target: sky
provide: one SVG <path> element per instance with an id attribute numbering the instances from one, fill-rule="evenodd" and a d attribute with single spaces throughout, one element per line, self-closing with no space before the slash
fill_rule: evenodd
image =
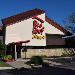
<path id="1" fill-rule="evenodd" d="M 33 9 L 37 8 L 42 9 L 43 9 L 48 17 L 56 22 L 61 25 L 64 26 L 63 20 L 65 20 L 67 16 L 71 15 L 72 12 L 75 11 L 75 0 L 0 0 L 0 20 L 7 17 L 12 16 L 19 13 Z"/>

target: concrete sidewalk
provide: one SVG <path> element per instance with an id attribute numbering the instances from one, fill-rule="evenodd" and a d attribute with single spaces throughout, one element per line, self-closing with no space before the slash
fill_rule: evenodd
<path id="1" fill-rule="evenodd" d="M 28 59 L 19 59 L 13 62 L 8 62 L 8 64 L 12 66 L 14 68 L 20 68 L 24 67 L 25 68 L 30 68 L 32 67 L 24 63 L 30 60 Z M 65 64 L 54 62 L 49 60 L 45 60 L 43 61 L 49 63 L 49 66 L 57 67 L 62 68 L 68 69 L 75 70 L 75 64 Z"/>
<path id="2" fill-rule="evenodd" d="M 8 64 L 12 66 L 14 68 L 22 68 L 22 67 L 26 68 L 30 68 L 32 67 L 24 63 L 29 60 L 22 60 L 18 59 L 18 60 L 12 62 L 8 62 Z"/>

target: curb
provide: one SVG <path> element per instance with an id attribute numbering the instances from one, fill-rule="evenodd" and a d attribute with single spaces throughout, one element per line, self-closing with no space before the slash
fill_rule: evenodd
<path id="1" fill-rule="evenodd" d="M 12 67 L 0 67 L 0 70 L 4 70 L 11 69 L 15 69 Z"/>

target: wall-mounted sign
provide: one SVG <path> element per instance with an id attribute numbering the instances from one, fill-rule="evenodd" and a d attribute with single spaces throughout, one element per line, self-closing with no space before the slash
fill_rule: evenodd
<path id="1" fill-rule="evenodd" d="M 44 36 L 40 35 L 33 35 L 32 39 L 41 39 L 39 40 L 43 39 L 47 38 L 43 35 Z"/>
<path id="2" fill-rule="evenodd" d="M 33 24 L 32 35 L 32 39 L 40 39 L 40 40 L 45 38 L 45 36 L 43 34 L 45 27 L 43 25 L 44 21 L 41 19 L 35 16 L 36 17 L 31 18 L 34 19 Z"/>

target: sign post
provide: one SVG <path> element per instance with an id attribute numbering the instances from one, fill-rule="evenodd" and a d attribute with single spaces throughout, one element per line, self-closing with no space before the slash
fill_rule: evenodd
<path id="1" fill-rule="evenodd" d="M 26 60 L 26 56 L 27 48 L 26 43 L 30 42 L 30 40 L 26 40 L 28 41 L 25 41 L 25 45 L 24 49 L 25 53 L 25 58 Z"/>

